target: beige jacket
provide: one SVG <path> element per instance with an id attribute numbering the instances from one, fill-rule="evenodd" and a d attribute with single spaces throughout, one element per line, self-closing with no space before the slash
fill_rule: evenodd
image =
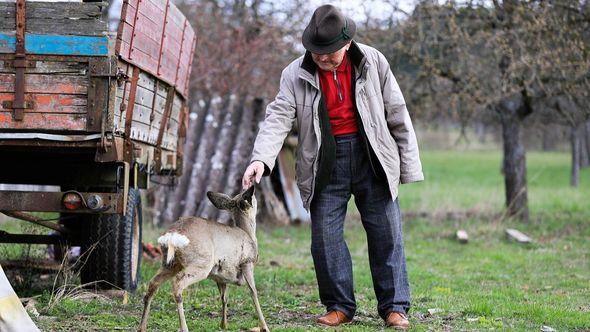
<path id="1" fill-rule="evenodd" d="M 393 200 L 397 197 L 399 184 L 424 180 L 419 154 L 417 140 L 403 96 L 387 61 L 383 54 L 371 47 L 353 42 L 349 50 L 349 55 L 355 67 L 356 78 L 355 93 L 356 104 L 368 141 L 385 172 Z M 318 164 L 317 157 L 321 142 L 320 126 L 318 114 L 319 101 L 321 93 L 319 79 L 315 65 L 309 52 L 288 65 L 282 72 L 279 91 L 274 101 L 267 106 L 265 118 L 259 130 L 254 145 L 251 161 L 260 160 L 266 165 L 265 176 L 274 168 L 276 158 L 286 137 L 296 121 L 299 132 L 299 139 L 296 155 L 296 172 L 297 182 L 305 208 L 308 210 L 313 197 Z"/>

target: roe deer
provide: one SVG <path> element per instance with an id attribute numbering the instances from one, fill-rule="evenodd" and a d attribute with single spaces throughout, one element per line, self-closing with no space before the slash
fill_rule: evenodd
<path id="1" fill-rule="evenodd" d="M 257 203 L 254 194 L 254 186 L 232 198 L 224 194 L 208 192 L 207 196 L 216 208 L 229 210 L 232 216 L 232 225 L 225 225 L 217 222 L 195 217 L 182 217 L 164 234 L 158 240 L 165 254 L 162 259 L 162 265 L 150 282 L 147 292 L 144 298 L 144 308 L 139 331 L 146 331 L 151 301 L 157 290 L 166 279 L 174 278 L 172 282 L 172 290 L 177 306 L 181 330 L 188 331 L 183 309 L 182 292 L 187 286 L 207 278 L 214 280 L 219 288 L 222 305 L 222 314 L 221 329 L 227 329 L 227 284 L 248 285 L 259 319 L 259 327 L 261 331 L 269 331 L 259 304 L 254 279 L 254 266 L 258 259 L 256 234 L 255 236 Z"/>

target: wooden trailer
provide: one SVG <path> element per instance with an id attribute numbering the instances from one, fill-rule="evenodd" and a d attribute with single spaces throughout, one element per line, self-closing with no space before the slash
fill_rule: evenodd
<path id="1" fill-rule="evenodd" d="M 81 274 L 83 282 L 104 281 L 96 284 L 102 287 L 118 287 L 134 290 L 137 285 L 141 254 L 141 200 L 138 190 L 147 188 L 153 174 L 175 176 L 182 172 L 182 149 L 185 137 L 190 73 L 195 50 L 196 35 L 188 20 L 170 0 L 124 0 L 117 32 L 109 32 L 104 14 L 107 2 L 38 2 L 19 0 L 12 2 L 0 2 L 0 184 L 58 185 L 58 191 L 0 191 L 0 211 L 21 219 L 39 223 L 57 232 L 49 235 L 13 234 L 0 231 L 0 242 L 54 244 L 61 248 L 76 244 L 91 252 Z M 28 213 L 32 211 L 59 212 L 61 217 L 57 223 L 41 221 Z"/>

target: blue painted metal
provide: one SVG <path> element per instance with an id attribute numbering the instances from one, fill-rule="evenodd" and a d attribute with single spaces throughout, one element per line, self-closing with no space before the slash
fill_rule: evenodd
<path id="1" fill-rule="evenodd" d="M 108 37 L 83 36 L 69 35 L 51 35 L 31 34 L 27 33 L 25 36 L 25 48 L 27 54 L 67 55 L 92 56 L 104 56 L 108 55 Z M 14 35 L 0 33 L 0 52 L 7 53 L 13 53 L 16 49 L 16 43 Z"/>

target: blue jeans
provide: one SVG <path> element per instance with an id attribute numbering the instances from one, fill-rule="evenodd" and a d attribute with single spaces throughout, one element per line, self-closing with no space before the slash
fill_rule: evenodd
<path id="1" fill-rule="evenodd" d="M 344 236 L 344 223 L 348 202 L 352 193 L 361 216 L 362 223 L 367 235 L 369 260 L 374 289 L 378 303 L 378 313 L 384 320 L 390 311 L 407 313 L 410 307 L 410 289 L 407 275 L 402 233 L 400 208 L 397 199 L 393 201 L 386 181 L 377 178 L 372 170 L 361 139 L 355 134 L 336 137 L 336 159 L 329 184 L 314 196 L 311 204 L 312 236 L 311 250 L 315 268 L 321 302 L 326 306 L 327 311 L 336 310 L 342 311 L 351 320 L 356 310 L 353 285 L 352 260 Z"/>

